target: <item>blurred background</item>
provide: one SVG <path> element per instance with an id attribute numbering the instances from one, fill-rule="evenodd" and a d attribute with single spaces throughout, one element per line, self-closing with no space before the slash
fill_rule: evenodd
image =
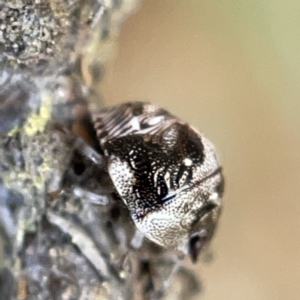
<path id="1" fill-rule="evenodd" d="M 210 264 L 198 263 L 194 268 L 202 279 L 204 291 L 201 299 L 243 300 L 300 299 L 300 150 L 300 1 L 258 0 L 247 1 L 149 0 L 143 2 L 139 10 L 124 23 L 113 58 L 109 63 L 101 90 L 107 105 L 130 100 L 141 100 L 150 101 L 166 108 L 192 124 L 211 139 L 217 147 L 224 166 L 226 181 L 225 207 L 217 235 L 213 243 L 214 259 Z"/>

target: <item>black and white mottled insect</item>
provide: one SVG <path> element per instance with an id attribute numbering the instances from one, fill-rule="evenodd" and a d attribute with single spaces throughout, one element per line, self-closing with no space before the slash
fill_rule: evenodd
<path id="1" fill-rule="evenodd" d="M 209 140 L 190 126 L 165 110 L 148 103 L 136 102 L 130 102 L 102 110 L 94 116 L 94 123 L 98 138 L 107 160 L 107 168 L 116 190 L 128 208 L 131 216 L 136 226 L 141 233 L 150 240 L 159 245 L 185 255 L 190 254 L 192 260 L 196 261 L 201 249 L 211 240 L 221 211 L 224 182 L 222 171 L 214 146 Z"/>

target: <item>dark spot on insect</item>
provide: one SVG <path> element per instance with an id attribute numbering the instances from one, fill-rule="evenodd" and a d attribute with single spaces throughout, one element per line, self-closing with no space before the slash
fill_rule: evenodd
<path id="1" fill-rule="evenodd" d="M 178 187 L 185 186 L 183 185 L 187 185 L 191 182 L 192 178 L 192 170 L 183 165 L 182 164 L 179 168 L 178 175 L 177 173 L 176 183 Z M 182 177 L 182 176 L 186 175 L 183 182 L 180 182 Z"/>
<path id="2" fill-rule="evenodd" d="M 157 183 L 156 181 L 157 187 L 157 196 L 160 198 L 161 202 L 165 202 L 169 200 L 170 197 L 166 198 L 166 197 L 168 194 L 168 188 L 166 183 L 164 179 L 164 175 L 163 173 L 159 173 L 157 177 Z"/>
<path id="3" fill-rule="evenodd" d="M 188 213 L 189 209 L 189 207 L 188 203 L 186 203 L 183 208 L 184 213 Z"/>

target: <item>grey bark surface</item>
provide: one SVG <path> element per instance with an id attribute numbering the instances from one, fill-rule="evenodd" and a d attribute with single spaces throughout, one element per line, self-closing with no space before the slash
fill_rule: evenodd
<path id="1" fill-rule="evenodd" d="M 182 267 L 174 278 L 168 291 L 164 291 L 164 284 L 177 260 L 177 256 L 146 241 L 137 250 L 129 245 L 135 233 L 135 227 L 130 218 L 127 210 L 116 194 L 106 169 L 104 160 L 94 135 L 90 120 L 90 111 L 101 106 L 101 98 L 95 91 L 102 75 L 103 65 L 112 40 L 117 35 L 120 23 L 137 5 L 136 1 L 54 1 L 0 1 L 0 150 L 0 232 L 2 241 L 0 245 L 0 300 L 17 299 L 21 300 L 72 299 L 89 300 L 98 299 L 188 299 L 199 291 L 199 285 L 193 273 Z"/>

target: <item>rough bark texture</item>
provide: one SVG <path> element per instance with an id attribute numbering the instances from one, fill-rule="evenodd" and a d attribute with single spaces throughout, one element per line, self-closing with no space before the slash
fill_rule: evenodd
<path id="1" fill-rule="evenodd" d="M 164 285 L 178 257 L 146 241 L 139 249 L 133 249 L 131 242 L 135 234 L 135 228 L 124 206 L 114 191 L 92 128 L 89 111 L 101 103 L 95 89 L 101 79 L 103 66 L 111 45 L 119 29 L 119 24 L 137 5 L 135 0 L 112 1 L 71 1 L 53 0 L 31 1 L 0 1 L 0 219 L 2 243 L 0 249 L 0 299 L 36 300 L 59 299 L 188 299 L 199 291 L 199 286 L 193 274 L 182 267 L 176 275 L 170 288 L 166 292 Z"/>

